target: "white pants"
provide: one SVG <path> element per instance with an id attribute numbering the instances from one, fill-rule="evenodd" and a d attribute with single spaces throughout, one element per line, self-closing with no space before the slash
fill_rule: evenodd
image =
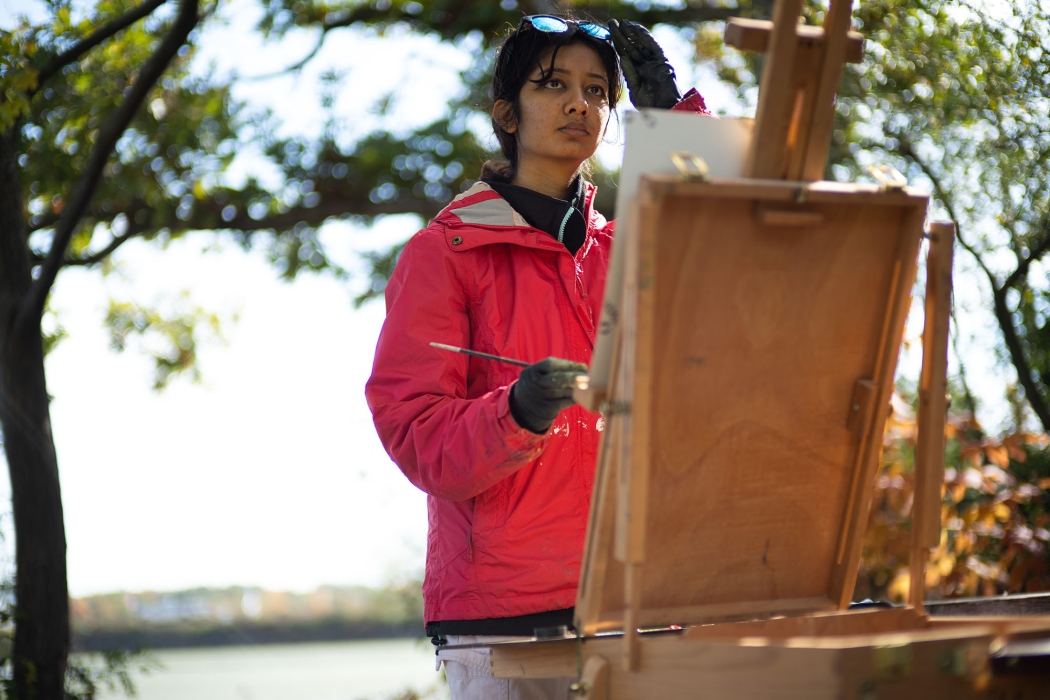
<path id="1" fill-rule="evenodd" d="M 494 678 L 491 671 L 489 649 L 485 648 L 465 649 L 442 649 L 438 653 L 437 667 L 443 662 L 452 700 L 567 700 L 570 696 L 569 686 L 576 681 L 575 677 L 546 679 Z M 479 644 L 516 639 L 521 637 L 489 636 L 465 636 L 449 635 L 447 639 L 448 645 Z"/>

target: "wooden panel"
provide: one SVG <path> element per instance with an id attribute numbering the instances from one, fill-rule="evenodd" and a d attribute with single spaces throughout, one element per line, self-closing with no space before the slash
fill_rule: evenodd
<path id="1" fill-rule="evenodd" d="M 493 675 L 498 678 L 553 678 L 576 677 L 581 670 L 580 645 L 586 644 L 588 653 L 594 655 L 603 653 L 610 657 L 618 651 L 619 637 L 594 640 L 581 641 L 570 639 L 493 645 L 490 649 L 490 662 Z"/>
<path id="2" fill-rule="evenodd" d="M 755 218 L 758 223 L 764 226 L 787 226 L 791 227 L 802 226 L 816 226 L 823 223 L 823 216 L 818 212 L 801 209 L 770 208 L 763 207 L 755 211 Z"/>
<path id="3" fill-rule="evenodd" d="M 656 326 L 664 330 L 655 393 L 664 415 L 654 425 L 652 507 L 648 538 L 661 543 L 661 551 L 646 558 L 646 569 L 665 583 L 646 600 L 646 607 L 728 602 L 742 599 L 815 598 L 825 595 L 838 534 L 837 522 L 847 486 L 853 438 L 843 420 L 857 378 L 870 376 L 891 276 L 876 261 L 894 256 L 900 211 L 861 212 L 846 204 L 821 206 L 826 224 L 809 230 L 775 231 L 747 223 L 747 204 L 711 201 L 702 207 L 680 198 L 668 198 L 660 227 L 686 233 L 661 239 Z M 692 512 L 694 523 L 684 527 L 682 514 Z M 705 562 L 704 571 L 694 572 L 688 563 Z"/>
<path id="4" fill-rule="evenodd" d="M 798 185 L 768 182 L 687 184 L 655 178 L 644 183 L 660 213 L 644 217 L 640 240 L 627 255 L 638 255 L 633 294 L 654 316 L 641 327 L 626 323 L 621 367 L 650 384 L 651 400 L 630 406 L 630 441 L 621 451 L 616 559 L 643 564 L 639 625 L 688 624 L 703 619 L 819 609 L 840 605 L 847 578 L 837 563 L 859 555 L 859 539 L 843 533 L 848 501 L 856 494 L 848 522 L 862 526 L 875 473 L 867 469 L 875 463 L 886 410 L 869 410 L 861 428 L 850 416 L 858 381 L 872 381 L 874 402 L 887 404 L 912 281 L 926 199 L 909 193 L 879 193 L 866 188 L 805 188 L 801 197 L 816 226 L 763 226 L 752 213 L 776 202 L 800 200 Z M 605 567 L 604 586 L 586 577 L 577 627 L 587 634 L 624 624 L 623 569 L 588 547 L 584 567 Z M 634 343 L 651 348 L 641 375 Z M 610 398 L 642 396 L 640 382 Z M 647 510 L 642 533 L 637 531 L 638 498 Z M 599 486 L 610 466 L 608 458 L 599 467 Z M 612 497 L 604 491 L 604 509 Z"/>

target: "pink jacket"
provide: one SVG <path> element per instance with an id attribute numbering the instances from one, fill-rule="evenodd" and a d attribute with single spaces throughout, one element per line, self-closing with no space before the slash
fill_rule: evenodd
<path id="1" fill-rule="evenodd" d="M 612 240 L 612 225 L 593 209 L 594 186 L 588 186 L 585 215 L 588 222 L 586 240 L 575 256 L 548 234 L 531 227 L 489 186 L 480 182 L 457 198 L 406 244 L 386 291 L 387 312 L 366 394 L 378 433 L 391 457 L 413 484 L 428 494 L 429 526 L 424 593 L 426 622 L 515 616 L 571 607 L 575 600 L 602 417 L 574 405 L 561 413 L 547 433 L 539 436 L 517 426 L 508 408 L 509 390 L 521 368 L 430 348 L 432 340 L 531 362 L 552 356 L 588 363 L 592 354 Z"/>

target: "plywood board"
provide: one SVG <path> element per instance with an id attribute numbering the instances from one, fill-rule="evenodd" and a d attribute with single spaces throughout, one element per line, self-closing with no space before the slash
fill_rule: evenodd
<path id="1" fill-rule="evenodd" d="M 850 578 L 842 572 L 859 554 L 859 541 L 843 523 L 866 520 L 867 500 L 852 495 L 869 491 L 881 432 L 915 268 L 927 197 L 912 193 L 882 193 L 861 187 L 798 188 L 797 183 L 737 181 L 688 184 L 648 177 L 638 205 L 649 210 L 638 236 L 628 236 L 634 278 L 625 280 L 624 350 L 617 367 L 630 377 L 610 397 L 628 408 L 616 473 L 621 489 L 604 489 L 595 499 L 604 516 L 591 525 L 608 527 L 610 506 L 618 512 L 613 551 L 589 546 L 608 537 L 589 536 L 577 628 L 586 633 L 623 626 L 623 562 L 641 565 L 638 625 L 689 624 L 700 621 L 839 607 Z M 858 382 L 870 382 L 877 405 L 859 427 L 852 413 Z M 763 218 L 770 205 L 798 213 L 792 217 Z M 608 478 L 608 459 L 599 464 L 598 483 Z M 601 586 L 585 572 L 602 569 Z"/>

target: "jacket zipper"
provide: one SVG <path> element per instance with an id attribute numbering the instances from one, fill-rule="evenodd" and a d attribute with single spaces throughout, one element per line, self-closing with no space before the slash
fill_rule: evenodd
<path id="1" fill-rule="evenodd" d="M 559 243 L 563 243 L 563 239 L 565 228 L 573 210 L 574 209 L 570 206 L 565 215 L 560 225 L 558 234 L 557 239 Z"/>

